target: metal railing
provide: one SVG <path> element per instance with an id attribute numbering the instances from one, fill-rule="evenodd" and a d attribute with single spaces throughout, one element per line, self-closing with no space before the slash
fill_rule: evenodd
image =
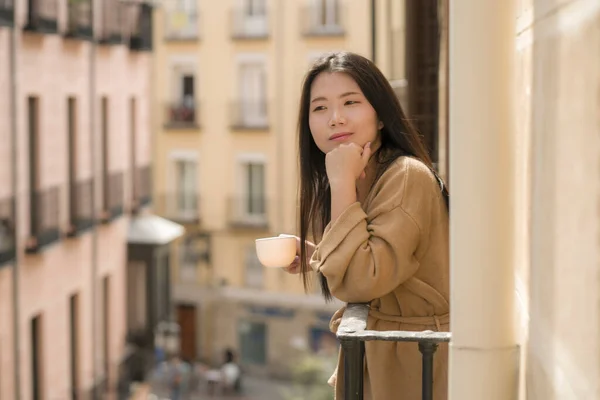
<path id="1" fill-rule="evenodd" d="M 194 192 L 178 191 L 177 192 L 161 194 L 158 198 L 154 210 L 158 214 L 166 218 L 177 222 L 188 223 L 195 223 L 199 222 L 200 211 L 200 206 L 198 193 Z"/>
<path id="2" fill-rule="evenodd" d="M 234 8 L 231 13 L 231 30 L 232 38 L 237 39 L 266 39 L 269 35 L 269 21 L 267 12 L 260 14 L 253 15 L 248 13 L 246 9 L 242 8 Z"/>
<path id="3" fill-rule="evenodd" d="M 310 6 L 303 9 L 300 14 L 302 34 L 305 36 L 341 36 L 345 34 L 345 17 L 344 19 L 345 7 L 339 2 L 332 2 L 336 7 L 326 7 Z"/>
<path id="4" fill-rule="evenodd" d="M 179 127 L 183 128 L 190 127 L 198 127 L 199 123 L 198 103 L 193 100 L 188 103 L 183 101 L 168 103 L 165 108 L 166 112 L 165 119 L 166 123 L 165 124 L 166 127 Z"/>
<path id="5" fill-rule="evenodd" d="M 265 197 L 255 196 L 237 196 L 229 199 L 229 223 L 231 227 L 238 228 L 243 228 L 266 229 L 268 226 L 267 200 Z"/>
<path id="6" fill-rule="evenodd" d="M 200 34 L 199 26 L 200 16 L 199 10 L 194 9 L 188 10 L 181 8 L 165 11 L 165 39 L 170 40 L 194 40 L 199 38 Z"/>
<path id="7" fill-rule="evenodd" d="M 24 29 L 30 31 L 49 33 L 54 33 L 58 32 L 58 0 L 28 0 L 28 5 L 27 22 Z"/>
<path id="8" fill-rule="evenodd" d="M 92 178 L 85 180 L 71 183 L 69 189 L 69 205 L 70 223 L 67 235 L 72 237 L 92 227 L 94 223 L 94 219 L 92 207 L 93 185 Z"/>
<path id="9" fill-rule="evenodd" d="M 68 0 L 67 4 L 68 16 L 67 36 L 71 37 L 89 39 L 93 38 L 92 0 Z"/>
<path id="10" fill-rule="evenodd" d="M 30 197 L 30 236 L 26 244 L 26 253 L 34 253 L 38 251 L 42 248 L 60 239 L 60 228 L 59 224 L 60 218 L 60 188 L 58 186 L 47 189 L 31 192 Z"/>
<path id="11" fill-rule="evenodd" d="M 15 204 L 14 197 L 10 196 L 0 200 L 0 266 L 14 259 L 16 254 L 15 252 L 16 248 L 15 233 Z"/>
<path id="12" fill-rule="evenodd" d="M 268 112 L 268 101 L 261 99 L 255 100 L 242 100 L 232 103 L 231 108 L 231 125 L 232 129 L 268 129 L 269 125 Z"/>
<path id="13" fill-rule="evenodd" d="M 103 177 L 103 203 L 101 219 L 104 224 L 111 221 L 123 214 L 124 208 L 124 176 L 123 172 L 115 172 L 111 174 L 106 173 Z"/>
<path id="14" fill-rule="evenodd" d="M 149 4 L 141 3 L 133 6 L 138 8 L 134 18 L 131 24 L 132 28 L 132 32 L 129 43 L 130 50 L 145 51 L 149 51 L 153 49 L 152 34 L 152 8 Z"/>
<path id="15" fill-rule="evenodd" d="M 366 330 L 369 307 L 365 304 L 348 304 L 338 328 L 337 335 L 344 352 L 344 386 L 345 400 L 363 400 L 364 363 L 365 345 L 366 341 L 416 342 L 422 355 L 422 400 L 433 400 L 433 359 L 439 343 L 448 343 L 451 338 L 451 332 L 443 332 L 423 331 L 419 332 L 411 331 L 382 331 Z"/>
<path id="16" fill-rule="evenodd" d="M 125 16 L 125 7 L 121 1 L 117 0 L 103 0 L 102 3 L 100 36 L 99 39 L 99 43 L 104 44 L 119 44 L 123 42 L 123 36 Z"/>
<path id="17" fill-rule="evenodd" d="M 8 26 L 12 26 L 14 23 L 14 0 L 0 0 L 0 26 L 4 25 Z"/>

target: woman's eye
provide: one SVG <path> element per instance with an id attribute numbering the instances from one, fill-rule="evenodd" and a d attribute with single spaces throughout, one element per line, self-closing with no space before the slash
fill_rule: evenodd
<path id="1" fill-rule="evenodd" d="M 355 104 L 359 103 L 357 101 L 349 100 L 344 104 L 349 105 Z"/>
<path id="2" fill-rule="evenodd" d="M 325 109 L 325 107 L 323 106 L 318 106 L 312 111 L 320 111 Z"/>

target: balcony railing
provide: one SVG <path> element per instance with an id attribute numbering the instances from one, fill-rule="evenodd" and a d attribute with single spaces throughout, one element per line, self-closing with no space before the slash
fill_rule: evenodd
<path id="1" fill-rule="evenodd" d="M 336 1 L 337 2 L 331 2 L 331 6 L 327 4 L 327 7 L 310 6 L 303 9 L 300 15 L 301 19 L 302 34 L 305 36 L 341 36 L 345 34 L 344 21 L 343 15 L 345 9 L 340 2 Z"/>
<path id="2" fill-rule="evenodd" d="M 100 36 L 99 39 L 99 43 L 104 44 L 121 44 L 123 41 L 123 36 L 125 17 L 125 7 L 120 0 L 103 0 L 102 3 Z"/>
<path id="3" fill-rule="evenodd" d="M 59 224 L 60 218 L 60 187 L 53 187 L 51 188 L 32 192 L 30 196 L 30 236 L 26 242 L 26 253 L 35 253 L 60 239 L 60 228 Z"/>
<path id="4" fill-rule="evenodd" d="M 15 256 L 15 206 L 14 197 L 7 197 L 0 200 L 0 266 L 14 260 Z"/>
<path id="5" fill-rule="evenodd" d="M 240 196 L 229 199 L 229 223 L 232 228 L 268 229 L 267 201 L 265 197 L 243 196 Z"/>
<path id="6" fill-rule="evenodd" d="M 58 17 L 58 0 L 27 0 L 28 7 L 27 22 L 24 28 L 27 31 L 46 33 L 58 33 L 58 25 L 57 21 Z"/>
<path id="7" fill-rule="evenodd" d="M 132 33 L 130 39 L 129 46 L 131 50 L 142 51 L 151 51 L 153 47 L 152 40 L 153 31 L 152 26 L 152 6 L 146 3 L 141 3 L 141 4 L 133 6 L 138 8 L 135 19 L 132 24 Z"/>
<path id="8" fill-rule="evenodd" d="M 68 24 L 66 36 L 69 37 L 85 39 L 91 39 L 93 38 L 92 0 L 68 0 L 67 6 L 68 14 Z"/>
<path id="9" fill-rule="evenodd" d="M 200 15 L 198 11 L 194 9 L 189 10 L 181 9 L 176 9 L 174 10 L 170 10 L 165 13 L 165 39 L 174 41 L 179 40 L 194 40 L 198 39 L 200 35 L 199 28 Z"/>
<path id="10" fill-rule="evenodd" d="M 72 183 L 69 189 L 69 195 L 70 207 L 69 211 L 70 215 L 70 225 L 67 234 L 70 237 L 76 236 L 92 227 L 94 223 L 94 219 L 92 206 L 93 186 L 93 181 L 89 178 L 88 180 Z"/>
<path id="11" fill-rule="evenodd" d="M 0 0 L 0 26 L 14 26 L 14 0 Z"/>
<path id="12" fill-rule="evenodd" d="M 198 103 L 192 100 L 191 102 L 184 102 L 186 101 L 168 103 L 165 108 L 166 112 L 165 119 L 165 126 L 168 128 L 199 128 L 199 122 Z"/>
<path id="13" fill-rule="evenodd" d="M 451 338 L 451 332 L 441 332 L 425 331 L 421 332 L 405 331 L 380 331 L 366 330 L 369 307 L 365 304 L 348 304 L 337 332 L 337 336 L 342 346 L 344 353 L 344 390 L 346 400 L 363 400 L 364 361 L 365 341 L 381 341 L 412 342 L 418 343 L 419 350 L 422 354 L 422 400 L 433 400 L 433 358 L 439 343 L 448 343 Z"/>
<path id="14" fill-rule="evenodd" d="M 232 129 L 243 130 L 268 129 L 269 125 L 268 116 L 268 104 L 266 100 L 242 100 L 233 103 L 231 107 L 231 125 Z"/>
<path id="15" fill-rule="evenodd" d="M 103 208 L 101 218 L 102 223 L 107 223 L 122 215 L 124 210 L 124 177 L 123 172 L 116 172 L 111 174 L 106 174 L 103 178 Z"/>
<path id="16" fill-rule="evenodd" d="M 177 192 L 164 194 L 159 197 L 154 209 L 158 214 L 166 218 L 177 222 L 186 223 L 198 223 L 200 219 L 200 200 L 198 194 L 194 192 L 179 191 Z"/>
<path id="17" fill-rule="evenodd" d="M 132 208 L 134 213 L 138 211 L 142 207 L 151 203 L 152 197 L 152 173 L 151 166 L 150 165 L 137 167 L 134 173 L 133 192 L 133 206 Z"/>
<path id="18" fill-rule="evenodd" d="M 235 39 L 263 39 L 269 37 L 269 20 L 266 13 L 256 14 L 248 14 L 247 9 L 237 8 L 232 11 L 231 18 L 232 37 Z"/>

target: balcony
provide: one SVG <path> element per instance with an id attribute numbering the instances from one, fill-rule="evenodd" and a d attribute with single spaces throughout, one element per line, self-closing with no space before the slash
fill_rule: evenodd
<path id="1" fill-rule="evenodd" d="M 92 7 L 92 0 L 69 0 L 67 5 L 68 15 L 68 24 L 65 36 L 69 38 L 73 38 L 89 40 L 93 40 Z"/>
<path id="2" fill-rule="evenodd" d="M 103 0 L 101 14 L 102 15 L 100 32 L 99 43 L 106 45 L 114 45 L 123 43 L 123 30 L 125 11 L 125 6 L 118 0 Z"/>
<path id="3" fill-rule="evenodd" d="M 14 0 L 0 0 L 0 26 L 14 26 Z"/>
<path id="4" fill-rule="evenodd" d="M 28 5 L 27 22 L 24 28 L 25 31 L 50 34 L 58 32 L 58 25 L 57 21 L 58 17 L 58 0 L 28 0 Z"/>
<path id="5" fill-rule="evenodd" d="M 337 336 L 344 351 L 344 392 L 348 394 L 346 400 L 363 400 L 364 362 L 365 342 L 377 340 L 382 341 L 415 342 L 422 355 L 422 400 L 433 400 L 433 359 L 439 343 L 450 343 L 451 332 L 441 332 L 425 331 L 421 332 L 407 331 L 378 331 L 366 330 L 369 308 L 368 304 L 348 304 L 344 313 L 337 332 Z"/>
<path id="6" fill-rule="evenodd" d="M 345 36 L 345 31 L 342 4 L 336 1 L 325 1 L 327 7 L 310 6 L 302 10 L 300 15 L 301 19 L 302 34 L 307 37 L 316 37 Z"/>
<path id="7" fill-rule="evenodd" d="M 269 37 L 269 21 L 266 12 L 264 11 L 256 13 L 248 12 L 248 10 L 244 8 L 237 8 L 232 11 L 231 18 L 231 30 L 232 38 L 235 39 L 242 40 L 265 39 Z"/>
<path id="8" fill-rule="evenodd" d="M 137 213 L 141 207 L 147 206 L 151 203 L 152 193 L 152 175 L 151 166 L 150 165 L 137 167 L 134 173 L 133 192 L 133 201 L 132 212 Z"/>
<path id="9" fill-rule="evenodd" d="M 199 120 L 198 105 L 193 99 L 189 102 L 184 101 L 168 103 L 165 108 L 165 128 L 184 129 L 199 129 Z"/>
<path id="10" fill-rule="evenodd" d="M 228 215 L 229 225 L 231 228 L 250 229 L 257 229 L 264 230 L 268 229 L 269 224 L 267 210 L 267 202 L 265 197 L 240 196 L 229 199 L 228 210 Z"/>
<path id="11" fill-rule="evenodd" d="M 122 215 L 124 210 L 124 176 L 123 172 L 117 172 L 110 174 L 106 174 L 103 179 L 103 208 L 101 218 L 100 217 L 102 223 L 108 223 Z"/>
<path id="12" fill-rule="evenodd" d="M 133 7 L 137 7 L 137 12 L 132 25 L 133 29 L 129 43 L 129 49 L 136 51 L 151 51 L 153 47 L 152 42 L 153 29 L 152 28 L 152 6 L 146 3 L 142 3 Z"/>
<path id="13" fill-rule="evenodd" d="M 194 192 L 177 191 L 177 192 L 163 194 L 159 197 L 154 210 L 160 215 L 175 222 L 186 224 L 199 223 L 200 219 L 200 200 L 198 194 Z"/>
<path id="14" fill-rule="evenodd" d="M 174 10 L 170 10 L 165 13 L 165 39 L 169 41 L 193 41 L 199 39 L 199 24 L 200 16 L 198 11 L 194 9 L 189 10 L 181 9 L 176 9 Z"/>
<path id="15" fill-rule="evenodd" d="M 30 196 L 30 236 L 27 241 L 26 246 L 26 253 L 31 254 L 35 254 L 45 247 L 59 240 L 60 238 L 60 229 L 59 225 L 60 217 L 60 187 L 53 187 L 51 188 L 32 192 Z"/>
<path id="16" fill-rule="evenodd" d="M 0 266 L 1 266 L 15 259 L 15 202 L 14 197 L 10 197 L 6 197 L 0 200 Z"/>
<path id="17" fill-rule="evenodd" d="M 268 105 L 266 100 L 258 99 L 260 100 L 242 100 L 233 103 L 231 107 L 231 128 L 235 130 L 264 130 L 269 128 L 268 113 Z"/>
<path id="18" fill-rule="evenodd" d="M 93 186 L 93 182 L 91 178 L 83 181 L 72 183 L 69 189 L 69 194 L 70 206 L 69 210 L 70 216 L 70 226 L 66 236 L 75 237 L 89 229 L 94 225 L 94 219 L 92 206 Z"/>

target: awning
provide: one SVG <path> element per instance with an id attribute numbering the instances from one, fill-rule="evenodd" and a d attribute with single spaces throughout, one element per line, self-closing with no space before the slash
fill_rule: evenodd
<path id="1" fill-rule="evenodd" d="M 128 244 L 139 244 L 160 246 L 169 243 L 185 234 L 185 228 L 181 225 L 152 214 L 147 215 L 141 215 L 133 217 L 130 223 L 128 233 Z"/>

